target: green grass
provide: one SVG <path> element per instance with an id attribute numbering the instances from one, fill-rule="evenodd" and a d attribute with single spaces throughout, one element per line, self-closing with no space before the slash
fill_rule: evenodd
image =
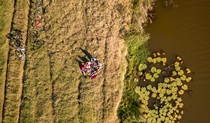
<path id="1" fill-rule="evenodd" d="M 138 66 L 140 63 L 144 63 L 146 59 L 150 53 L 147 47 L 147 42 L 149 38 L 150 37 L 146 34 L 129 34 L 126 38 L 126 42 L 128 47 L 128 51 L 127 62 L 128 60 L 127 72 L 125 76 L 124 85 L 126 87 L 124 87 L 122 100 L 118 110 L 118 115 L 120 119 L 121 122 L 126 123 L 134 122 L 138 122 L 140 117 L 140 112 L 138 100 L 138 96 L 135 92 L 134 90 L 137 83 L 133 81 L 137 76 L 137 72 Z"/>
<path id="2" fill-rule="evenodd" d="M 140 109 L 141 111 L 139 104 L 138 94 L 136 94 L 134 90 L 137 84 L 134 79 L 137 79 L 137 74 L 138 66 L 140 63 L 144 63 L 147 57 L 149 56 L 150 52 L 148 48 L 148 46 L 149 34 L 145 33 L 144 29 L 143 28 L 143 24 L 147 19 L 147 18 L 146 14 L 148 9 L 150 9 L 152 1 L 148 0 L 146 1 L 134 0 L 133 3 L 133 8 L 132 21 L 130 27 L 130 31 L 127 35 L 125 39 L 128 49 L 127 61 L 128 61 L 127 71 L 125 75 L 124 85 L 123 96 L 120 104 L 118 110 L 118 116 L 120 120 L 120 122 L 125 123 L 132 123 L 136 122 L 136 123 L 140 121 Z M 140 18 L 145 21 L 139 22 Z M 146 2 L 147 4 L 144 3 Z"/>

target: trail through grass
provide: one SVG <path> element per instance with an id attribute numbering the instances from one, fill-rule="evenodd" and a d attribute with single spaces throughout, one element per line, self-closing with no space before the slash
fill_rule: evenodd
<path id="1" fill-rule="evenodd" d="M 21 109 L 20 122 L 42 122 L 44 123 L 49 122 L 53 122 L 54 118 L 53 117 L 52 96 L 52 83 L 50 73 L 50 62 L 47 50 L 48 49 L 44 46 L 38 49 L 34 49 L 34 45 L 31 44 L 35 41 L 34 35 L 33 37 L 32 34 L 36 30 L 38 34 L 38 39 L 42 39 L 43 35 L 44 35 L 44 31 L 38 30 L 35 27 L 35 20 L 36 20 L 38 16 L 43 16 L 39 13 L 42 12 L 42 1 L 35 1 L 30 3 L 29 20 L 28 30 L 27 51 L 27 58 L 24 77 L 23 92 Z"/>

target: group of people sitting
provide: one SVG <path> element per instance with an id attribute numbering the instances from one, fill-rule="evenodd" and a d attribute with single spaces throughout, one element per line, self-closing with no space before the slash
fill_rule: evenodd
<path id="1" fill-rule="evenodd" d="M 102 64 L 97 60 L 95 59 L 97 58 L 91 58 L 90 61 L 88 61 L 80 66 L 80 68 L 82 72 L 82 73 L 84 76 L 88 76 L 92 79 L 96 78 L 96 77 L 100 71 L 101 68 L 102 70 Z"/>

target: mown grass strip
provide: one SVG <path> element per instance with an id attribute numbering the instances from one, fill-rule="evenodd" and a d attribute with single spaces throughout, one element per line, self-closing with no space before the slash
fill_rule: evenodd
<path id="1" fill-rule="evenodd" d="M 10 49 L 9 51 L 7 67 L 7 75 L 5 87 L 5 95 L 3 117 L 3 122 L 18 122 L 19 120 L 20 107 L 22 91 L 22 84 L 23 70 L 24 62 L 20 61 L 15 54 L 15 49 Z M 21 30 L 23 33 L 23 43 L 24 43 L 26 39 L 27 19 L 28 9 L 28 5 L 26 1 L 21 0 L 19 1 L 15 1 L 14 6 L 14 13 L 12 21 L 11 30 L 16 29 Z"/>
<path id="2" fill-rule="evenodd" d="M 26 44 L 27 44 L 27 50 L 26 57 L 27 55 L 27 60 L 25 64 L 24 81 L 23 86 L 22 97 L 22 101 L 20 115 L 20 122 L 27 122 L 32 123 L 30 122 L 35 122 L 35 106 L 34 102 L 35 98 L 34 96 L 36 92 L 35 87 L 36 83 L 32 81 L 37 78 L 34 78 L 34 73 L 31 74 L 30 69 L 29 69 L 31 65 L 30 64 L 34 65 L 29 61 L 31 61 L 30 50 L 29 40 L 31 40 L 30 33 L 29 31 L 32 30 L 32 22 L 31 22 L 34 17 L 35 6 L 34 2 L 36 1 L 32 0 L 31 2 L 30 0 L 29 7 L 28 22 L 27 36 L 28 36 Z M 33 76 L 27 76 L 28 74 Z M 30 79 L 31 81 L 29 81 Z"/>
<path id="3" fill-rule="evenodd" d="M 0 41 L 1 39 L 0 46 L 0 118 L 0 122 L 2 122 L 3 116 L 3 106 L 5 93 L 5 89 L 6 73 L 7 67 L 8 51 L 9 51 L 8 46 L 8 39 L 6 39 L 6 35 L 9 33 L 11 26 L 13 10 L 14 10 L 14 2 L 12 1 L 0 1 L 0 9 L 1 7 L 0 14 Z"/>
<path id="4" fill-rule="evenodd" d="M 43 8 L 41 8 L 43 3 L 42 4 L 42 0 L 32 0 L 30 4 L 30 9 L 29 18 L 28 23 L 29 21 L 28 30 L 27 51 L 27 58 L 26 67 L 25 65 L 26 70 L 24 75 L 25 79 L 23 87 L 23 92 L 21 109 L 20 122 L 42 122 L 44 123 L 49 122 L 53 122 L 53 118 L 52 97 L 52 86 L 50 74 L 50 64 L 47 49 L 44 45 L 39 48 L 35 49 L 34 50 L 34 45 L 32 44 L 36 39 L 30 34 L 36 30 L 38 33 L 38 39 L 42 39 L 43 35 L 45 35 L 44 31 L 34 29 L 34 21 L 38 16 L 42 16 L 40 14 Z"/>

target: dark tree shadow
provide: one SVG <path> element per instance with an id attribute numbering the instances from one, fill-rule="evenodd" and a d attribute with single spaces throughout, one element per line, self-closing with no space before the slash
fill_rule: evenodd
<path id="1" fill-rule="evenodd" d="M 89 52 L 81 48 L 80 48 L 83 53 L 89 58 L 90 61 L 92 57 L 92 56 Z"/>

